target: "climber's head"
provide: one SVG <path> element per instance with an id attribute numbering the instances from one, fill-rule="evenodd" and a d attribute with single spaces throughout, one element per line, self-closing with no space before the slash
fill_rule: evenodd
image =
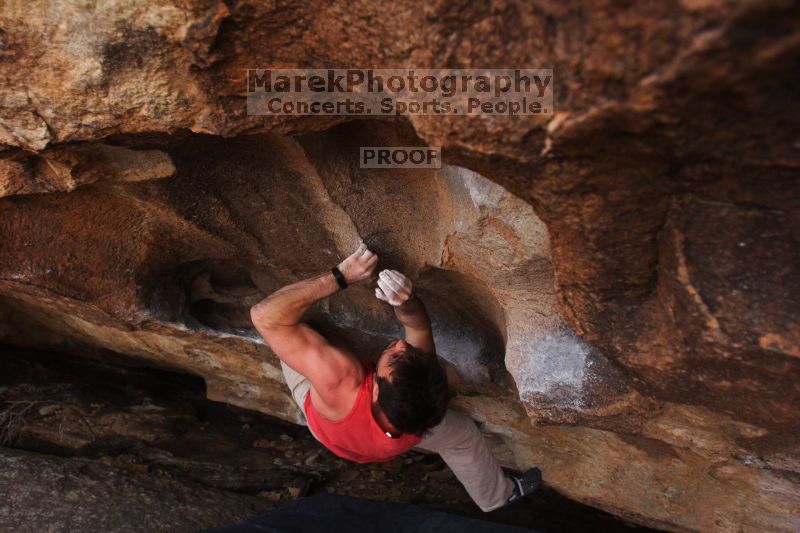
<path id="1" fill-rule="evenodd" d="M 398 339 L 389 344 L 380 357 L 376 366 L 376 385 L 373 396 L 388 420 L 401 432 L 420 435 L 437 425 L 444 417 L 450 397 L 447 382 L 446 372 L 435 354 L 426 353 L 410 345 L 403 340 Z"/>

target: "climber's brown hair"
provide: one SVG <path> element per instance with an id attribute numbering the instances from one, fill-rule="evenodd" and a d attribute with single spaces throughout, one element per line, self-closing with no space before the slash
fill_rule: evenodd
<path id="1" fill-rule="evenodd" d="M 426 353 L 410 345 L 407 349 L 397 354 L 389 363 L 391 370 L 390 380 L 377 375 L 378 391 L 378 403 L 388 420 L 401 432 L 421 436 L 428 430 L 439 424 L 445 416 L 450 397 L 445 369 L 435 354 Z"/>

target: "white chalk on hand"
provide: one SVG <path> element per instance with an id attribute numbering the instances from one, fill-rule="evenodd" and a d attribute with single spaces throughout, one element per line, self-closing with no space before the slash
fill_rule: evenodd
<path id="1" fill-rule="evenodd" d="M 396 271 L 384 270 L 380 272 L 377 280 L 378 286 L 376 290 L 376 297 L 394 306 L 402 305 L 411 293 L 412 285 L 406 276 Z"/>

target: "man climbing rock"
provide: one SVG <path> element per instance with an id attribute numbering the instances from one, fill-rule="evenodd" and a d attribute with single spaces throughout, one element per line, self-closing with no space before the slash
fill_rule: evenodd
<path id="1" fill-rule="evenodd" d="M 353 284 L 369 279 L 377 266 L 378 257 L 362 243 L 358 250 L 326 274 L 288 285 L 270 295 L 250 309 L 252 321 L 266 342 L 279 358 L 290 392 L 305 416 L 312 436 L 340 457 L 362 463 L 389 460 L 414 447 L 439 453 L 482 511 L 491 511 L 516 500 L 538 488 L 541 477 L 539 469 L 533 468 L 521 476 L 507 477 L 494 458 L 474 422 L 462 413 L 448 408 L 449 394 L 445 372 L 436 355 L 431 325 L 424 303 L 413 294 L 411 280 L 395 270 L 382 270 L 374 296 L 390 305 L 404 328 L 404 339 L 396 339 L 389 343 L 374 365 L 363 364 L 353 353 L 333 345 L 301 320 L 311 305 Z"/>

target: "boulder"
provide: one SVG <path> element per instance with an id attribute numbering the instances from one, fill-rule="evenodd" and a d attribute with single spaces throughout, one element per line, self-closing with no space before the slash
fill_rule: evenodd
<path id="1" fill-rule="evenodd" d="M 799 6 L 781 1 L 566 4 L 515 2 L 491 4 L 409 2 L 386 9 L 370 2 L 291 4 L 207 1 L 85 4 L 68 0 L 55 11 L 46 3 L 10 0 L 0 14 L 0 340 L 110 360 L 122 357 L 203 377 L 210 398 L 298 421 L 275 358 L 249 324 L 248 307 L 282 285 L 327 270 L 364 240 L 382 257 L 382 266 L 407 272 L 430 307 L 440 355 L 452 365 L 457 404 L 502 442 L 498 452 L 509 467 L 542 466 L 545 481 L 564 494 L 642 524 L 673 530 L 797 530 L 800 525 L 800 394 L 800 301 L 798 135 Z M 245 114 L 245 69 L 363 66 L 455 67 L 531 65 L 555 69 L 555 115 L 535 118 L 402 116 L 383 120 L 306 116 L 258 117 Z M 399 331 L 389 311 L 366 286 L 352 288 L 315 307 L 307 318 L 315 327 L 371 358 Z M 364 145 L 442 146 L 446 165 L 440 170 L 359 169 L 357 147 Z"/>

